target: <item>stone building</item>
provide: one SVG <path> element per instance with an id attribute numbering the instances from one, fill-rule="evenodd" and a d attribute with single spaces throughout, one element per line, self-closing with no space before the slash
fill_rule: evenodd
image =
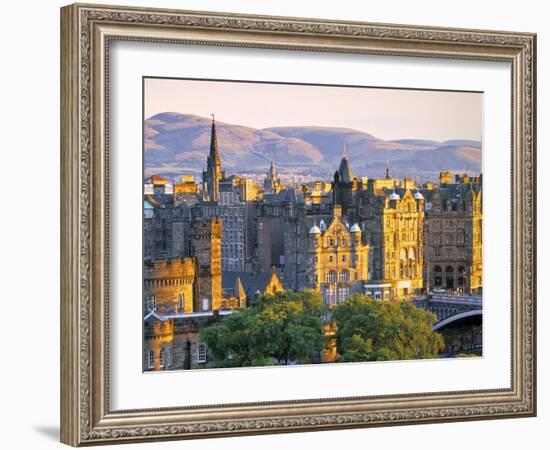
<path id="1" fill-rule="evenodd" d="M 183 314 L 163 315 L 151 310 L 145 317 L 144 322 L 143 371 L 187 370 L 207 365 L 211 360 L 207 345 L 200 339 L 200 329 L 216 324 L 225 316 L 231 314 L 231 309 L 226 311 Z"/>
<path id="2" fill-rule="evenodd" d="M 357 223 L 350 227 L 342 218 L 340 205 L 334 205 L 331 222 L 323 230 L 315 223 L 309 230 L 308 248 L 306 265 L 307 269 L 306 282 L 308 288 L 321 292 L 324 302 L 332 307 L 346 300 L 352 292 L 363 292 L 363 285 L 368 279 L 368 261 L 369 245 L 362 242 L 362 232 Z"/>
<path id="3" fill-rule="evenodd" d="M 482 273 L 482 224 L 483 220 L 482 201 L 482 177 L 456 176 L 453 183 L 450 173 L 444 171 L 440 176 L 440 185 L 431 190 L 423 191 L 427 198 L 425 229 L 425 277 L 430 291 L 436 288 L 469 293 L 481 290 L 483 278 Z"/>
<path id="4" fill-rule="evenodd" d="M 334 205 L 330 204 L 326 205 L 318 204 L 307 205 L 300 203 L 288 210 L 289 214 L 285 219 L 283 234 L 283 243 L 284 253 L 283 258 L 284 264 L 282 268 L 284 288 L 299 291 L 307 288 L 310 284 L 307 279 L 308 266 L 309 262 L 309 231 L 316 223 L 321 229 L 325 229 L 327 224 L 331 223 L 332 217 L 332 213 Z"/>
<path id="5" fill-rule="evenodd" d="M 298 204 L 292 201 L 284 190 L 282 192 L 274 196 L 267 196 L 262 201 L 256 202 L 254 210 L 254 220 L 252 226 L 253 234 L 252 241 L 254 250 L 253 261 L 253 272 L 256 273 L 270 271 L 273 266 L 282 271 L 285 264 L 285 248 L 284 237 L 285 229 L 288 219 L 293 216 Z"/>
<path id="6" fill-rule="evenodd" d="M 368 279 L 368 267 L 369 245 L 362 242 L 361 230 L 356 223 L 351 227 L 342 218 L 342 210 L 340 205 L 334 205 L 332 219 L 328 226 L 321 228 L 315 224 L 309 230 L 306 284 L 308 288 L 321 292 L 324 302 L 331 307 L 346 300 L 352 292 L 363 292 L 363 285 Z"/>
<path id="7" fill-rule="evenodd" d="M 367 295 L 386 300 L 407 298 L 421 293 L 422 289 L 424 199 L 418 191 L 413 194 L 414 183 L 409 178 L 401 181 L 391 177 L 389 164 L 387 164 L 385 179 L 367 179 L 365 184 L 355 177 L 345 154 L 335 175 L 333 184 L 334 202 L 342 205 L 343 214 L 347 216 L 350 222 L 357 223 L 362 233 L 362 241 L 369 244 L 370 250 L 369 258 L 368 281 L 363 286 Z"/>
<path id="8" fill-rule="evenodd" d="M 145 261 L 144 266 L 144 311 L 156 311 L 162 314 L 169 313 L 190 313 L 194 311 L 194 296 L 196 272 L 195 262 L 194 258 L 184 258 L 180 259 L 172 259 L 149 261 Z"/>
<path id="9" fill-rule="evenodd" d="M 184 229 L 182 221 L 184 215 L 181 207 L 174 207 L 172 194 L 157 193 L 145 195 L 144 199 L 143 234 L 143 241 L 144 259 L 154 260 L 159 259 L 183 257 L 186 256 L 185 249 L 182 244 L 184 237 Z"/>
<path id="10" fill-rule="evenodd" d="M 367 190 L 362 192 L 360 212 L 368 239 L 372 246 L 370 257 L 371 290 L 381 292 L 383 298 L 402 299 L 420 294 L 423 289 L 423 238 L 424 216 L 424 198 L 420 192 L 413 193 L 410 189 L 398 188 L 392 189 L 378 188 L 374 182 L 369 184 Z"/>
<path id="11" fill-rule="evenodd" d="M 221 255 L 222 225 L 222 220 L 219 218 L 209 218 L 205 219 L 194 219 L 192 223 L 191 232 L 191 253 L 195 259 L 196 263 L 196 285 L 195 294 L 194 311 L 209 311 L 221 309 L 222 303 L 222 278 Z"/>
<path id="12" fill-rule="evenodd" d="M 218 203 L 218 213 L 223 222 L 222 247 L 222 271 L 228 271 L 239 272 L 245 270 L 245 264 L 247 257 L 247 228 L 248 222 L 247 206 L 245 202 L 240 199 L 235 177 L 231 177 L 226 181 L 220 183 L 220 197 Z"/>

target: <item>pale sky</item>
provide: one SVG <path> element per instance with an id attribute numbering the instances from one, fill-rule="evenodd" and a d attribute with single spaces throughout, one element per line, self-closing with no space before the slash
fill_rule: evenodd
<path id="1" fill-rule="evenodd" d="M 482 109 L 483 95 L 479 93 L 349 87 L 314 86 L 237 82 L 166 79 L 156 79 L 146 78 L 144 85 L 144 117 L 148 118 L 160 112 L 176 112 L 207 117 L 214 113 L 217 121 L 257 128 L 284 126 L 316 126 L 352 128 L 372 134 L 380 139 L 391 140 L 408 138 L 442 141 L 453 139 L 482 140 Z"/>

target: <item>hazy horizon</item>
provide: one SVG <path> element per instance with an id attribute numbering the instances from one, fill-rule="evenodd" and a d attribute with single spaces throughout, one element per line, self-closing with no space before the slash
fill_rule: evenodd
<path id="1" fill-rule="evenodd" d="M 352 87 L 243 82 L 144 78 L 144 120 L 160 113 L 172 112 L 195 115 L 208 118 L 214 113 L 217 121 L 259 129 L 275 127 L 324 127 L 352 129 L 368 133 L 382 140 L 419 139 L 433 140 L 441 142 L 453 139 L 482 141 L 482 105 L 483 97 L 482 93 L 415 90 L 390 88 Z"/>

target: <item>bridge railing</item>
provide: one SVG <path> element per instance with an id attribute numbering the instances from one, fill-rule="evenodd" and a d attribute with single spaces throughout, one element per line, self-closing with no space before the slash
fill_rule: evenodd
<path id="1" fill-rule="evenodd" d="M 440 294 L 436 294 L 430 293 L 427 299 L 431 302 L 438 302 L 450 304 L 459 304 L 479 307 L 482 306 L 482 296 L 475 295 L 468 296 L 460 295 Z"/>

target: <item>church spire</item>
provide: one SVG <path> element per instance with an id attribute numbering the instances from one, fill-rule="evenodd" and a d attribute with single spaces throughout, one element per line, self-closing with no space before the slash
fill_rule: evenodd
<path id="1" fill-rule="evenodd" d="M 391 179 L 390 171 L 390 167 L 389 160 L 387 160 L 386 163 L 386 179 Z"/>
<path id="2" fill-rule="evenodd" d="M 210 150 L 209 157 L 212 161 L 214 163 L 218 162 L 220 160 L 218 151 L 217 134 L 216 132 L 215 117 L 213 113 L 211 114 L 212 120 L 211 131 L 211 135 Z"/>
<path id="3" fill-rule="evenodd" d="M 212 118 L 211 131 L 211 137 L 209 153 L 207 157 L 207 166 L 206 171 L 203 172 L 203 182 L 207 195 L 209 201 L 218 202 L 219 183 L 225 176 L 221 168 L 221 159 L 219 155 L 216 128 L 214 114 L 211 114 Z"/>

